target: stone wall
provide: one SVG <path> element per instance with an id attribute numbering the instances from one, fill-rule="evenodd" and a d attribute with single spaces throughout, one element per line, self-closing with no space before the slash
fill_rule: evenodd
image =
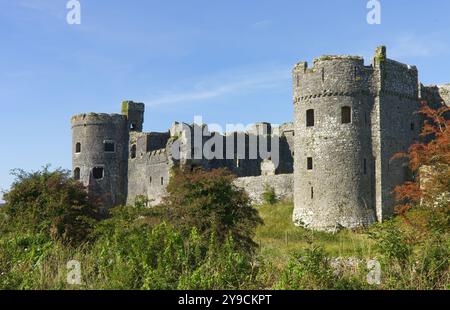
<path id="1" fill-rule="evenodd" d="M 393 159 L 394 154 L 405 151 L 418 137 L 420 130 L 420 118 L 415 112 L 419 109 L 419 89 L 417 68 L 387 58 L 385 47 L 378 47 L 371 66 L 365 66 L 362 58 L 355 56 L 323 56 L 314 60 L 314 64 L 310 69 L 305 61 L 298 64 L 293 69 L 295 118 L 295 155 L 294 172 L 295 176 L 294 221 L 315 229 L 329 230 L 339 226 L 351 228 L 364 226 L 374 221 L 376 216 L 380 222 L 393 214 L 394 201 L 392 192 L 395 186 L 407 180 L 410 176 L 405 160 Z M 351 111 L 347 121 L 343 120 L 343 108 Z M 307 124 L 307 114 L 313 112 L 313 124 Z M 440 88 L 438 92 L 445 93 L 445 89 Z"/>
<path id="2" fill-rule="evenodd" d="M 91 195 L 96 198 L 105 208 L 125 203 L 126 197 L 126 185 L 127 173 L 128 135 L 127 120 L 125 116 L 116 114 L 104 114 L 91 113 L 77 115 L 71 118 L 72 128 L 72 158 L 73 174 L 75 178 L 80 180 L 88 189 Z M 110 144 L 114 147 L 110 150 L 105 148 L 106 143 Z"/>
<path id="3" fill-rule="evenodd" d="M 308 68 L 307 63 L 299 63 L 293 70 L 294 87 L 295 125 L 295 148 L 294 165 L 295 183 L 294 198 L 295 206 L 293 218 L 296 224 L 322 230 L 331 230 L 338 226 L 353 228 L 369 224 L 374 221 L 374 200 L 372 194 L 374 178 L 370 117 L 373 105 L 372 88 L 373 68 L 365 66 L 362 58 L 351 56 L 325 56 L 315 60 L 312 68 Z M 342 110 L 350 110 L 349 121 L 343 120 Z M 307 113 L 313 114 L 311 123 L 307 123 Z"/>
<path id="4" fill-rule="evenodd" d="M 420 93 L 421 99 L 427 102 L 430 106 L 434 108 L 438 108 L 445 104 L 450 107 L 450 84 L 445 85 L 438 85 L 440 86 L 433 85 L 427 86 L 421 85 L 420 89 Z"/>
<path id="5" fill-rule="evenodd" d="M 411 144 L 418 139 L 420 128 L 420 116 L 416 113 L 419 108 L 419 95 L 418 72 L 416 67 L 400 63 L 387 58 L 386 49 L 382 48 L 378 53 L 373 65 L 375 69 L 374 84 L 376 88 L 375 98 L 376 102 L 372 131 L 372 137 L 374 141 L 373 152 L 376 159 L 375 167 L 376 171 L 376 186 L 375 190 L 377 217 L 380 222 L 392 215 L 395 203 L 393 189 L 398 185 L 406 181 L 409 176 L 407 160 L 403 158 L 393 159 L 394 154 L 401 152 L 406 152 Z"/>
<path id="6" fill-rule="evenodd" d="M 294 183 L 293 174 L 283 174 L 279 175 L 263 176 L 249 177 L 242 177 L 236 179 L 235 184 L 238 187 L 245 189 L 253 203 L 258 204 L 264 203 L 263 202 L 262 196 L 266 189 L 267 184 L 274 189 L 278 200 L 293 200 L 293 187 Z"/>
<path id="7" fill-rule="evenodd" d="M 127 204 L 133 204 L 137 196 L 145 196 L 150 200 L 150 204 L 152 205 L 160 203 L 166 194 L 166 187 L 169 181 L 170 170 L 173 163 L 169 160 L 166 149 L 162 149 L 141 154 L 138 153 L 135 158 L 130 158 L 128 164 L 128 187 Z"/>

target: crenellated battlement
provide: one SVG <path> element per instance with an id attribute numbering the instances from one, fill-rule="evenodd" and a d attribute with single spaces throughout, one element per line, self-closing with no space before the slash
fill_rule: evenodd
<path id="1" fill-rule="evenodd" d="M 314 59 L 313 65 L 310 69 L 307 62 L 301 62 L 296 65 L 293 70 L 294 92 L 294 102 L 298 102 L 315 98 L 339 96 L 349 96 L 370 93 L 372 88 L 374 70 L 372 66 L 365 66 L 363 58 L 359 56 L 339 55 L 326 55 Z"/>
<path id="2" fill-rule="evenodd" d="M 112 124 L 126 121 L 126 119 L 123 115 L 119 114 L 96 113 L 90 112 L 92 113 L 85 113 L 72 116 L 71 121 L 72 127 L 78 126 L 97 125 L 107 124 Z"/>

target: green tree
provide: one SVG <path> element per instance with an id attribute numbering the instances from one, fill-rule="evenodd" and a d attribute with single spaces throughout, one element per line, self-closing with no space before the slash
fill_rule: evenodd
<path id="1" fill-rule="evenodd" d="M 70 177 L 70 172 L 60 169 L 50 171 L 48 165 L 40 171 L 30 173 L 19 169 L 13 170 L 12 174 L 16 177 L 9 192 L 5 193 L 4 198 L 6 203 L 4 211 L 13 230 L 26 231 L 32 233 L 42 233 L 53 240 L 58 239 L 66 243 L 78 243 L 86 240 L 97 218 L 96 208 L 89 198 L 84 186 Z"/>
<path id="2" fill-rule="evenodd" d="M 219 244 L 225 242 L 228 235 L 233 239 L 236 246 L 247 251 L 251 251 L 257 246 L 253 239 L 255 228 L 263 222 L 257 210 L 252 207 L 249 197 L 243 189 L 237 188 L 234 184 L 235 176 L 225 169 L 219 169 L 208 171 L 197 169 L 190 171 L 175 169 L 167 189 L 168 194 L 159 208 L 162 218 L 177 227 L 184 236 L 188 235 L 194 226 L 205 241 L 213 232 Z"/>

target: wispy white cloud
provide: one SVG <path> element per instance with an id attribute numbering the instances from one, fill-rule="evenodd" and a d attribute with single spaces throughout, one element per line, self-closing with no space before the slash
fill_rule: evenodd
<path id="1" fill-rule="evenodd" d="M 232 73 L 222 74 L 195 82 L 191 89 L 178 90 L 173 92 L 167 91 L 151 97 L 146 101 L 146 105 L 153 106 L 167 104 L 174 104 L 196 102 L 221 97 L 246 93 L 251 93 L 265 89 L 273 89 L 279 87 L 287 87 L 290 77 L 290 72 L 289 68 L 274 68 L 266 70 L 262 70 L 252 73 Z"/>
<path id="2" fill-rule="evenodd" d="M 265 28 L 271 25 L 271 21 L 269 20 L 260 20 L 262 21 L 258 21 L 252 24 L 251 27 L 256 29 L 260 29 Z"/>

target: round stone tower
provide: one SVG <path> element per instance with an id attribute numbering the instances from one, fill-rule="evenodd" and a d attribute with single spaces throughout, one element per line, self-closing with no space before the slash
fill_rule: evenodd
<path id="1" fill-rule="evenodd" d="M 294 210 L 293 219 L 296 224 L 320 230 L 333 230 L 339 227 L 355 228 L 375 221 L 374 200 L 373 190 L 375 183 L 374 159 L 372 153 L 371 128 L 374 100 L 372 87 L 373 83 L 373 70 L 371 66 L 365 67 L 363 58 L 354 56 L 324 56 L 314 60 L 314 66 L 310 69 L 305 61 L 297 64 L 293 71 L 295 118 L 294 126 L 295 130 L 294 142 L 295 146 L 294 167 Z"/>
<path id="2" fill-rule="evenodd" d="M 73 175 L 75 179 L 79 179 L 87 188 L 91 196 L 97 199 L 100 204 L 103 208 L 107 208 L 124 203 L 126 199 L 127 162 L 128 156 L 129 126 L 126 115 L 112 114 L 104 114 L 88 113 L 73 116 L 71 120 L 72 128 L 73 166 Z"/>

